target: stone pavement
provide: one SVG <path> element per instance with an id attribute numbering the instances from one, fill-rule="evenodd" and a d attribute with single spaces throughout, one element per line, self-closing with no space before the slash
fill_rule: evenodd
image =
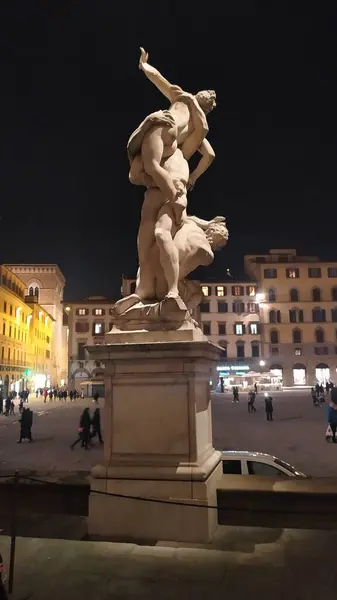
<path id="1" fill-rule="evenodd" d="M 215 549 L 217 544 L 204 548 L 188 548 L 178 545 L 162 543 L 153 547 L 101 542 L 84 542 L 18 538 L 15 571 L 13 599 L 18 600 L 60 600 L 73 600 L 77 598 L 84 600 L 130 599 L 155 600 L 204 600 L 227 599 L 234 600 L 261 599 L 286 600 L 336 600 L 337 574 L 334 561 L 337 538 L 337 532 L 320 532 L 289 530 L 254 530 L 222 528 L 223 550 Z M 7 565 L 9 553 L 9 538 L 0 537 L 0 550 Z"/>

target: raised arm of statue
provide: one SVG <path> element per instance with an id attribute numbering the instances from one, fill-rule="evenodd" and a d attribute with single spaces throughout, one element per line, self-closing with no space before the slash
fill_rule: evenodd
<path id="1" fill-rule="evenodd" d="M 141 54 L 139 64 L 139 69 L 143 71 L 148 79 L 152 82 L 171 103 L 173 102 L 177 93 L 181 93 L 183 90 L 179 86 L 173 85 L 155 68 L 148 63 L 148 53 L 142 48 L 140 48 Z"/>

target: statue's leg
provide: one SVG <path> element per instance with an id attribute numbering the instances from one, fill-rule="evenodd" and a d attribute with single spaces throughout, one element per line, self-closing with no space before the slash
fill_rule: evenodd
<path id="1" fill-rule="evenodd" d="M 152 248 L 155 243 L 155 237 L 154 232 L 158 214 L 164 202 L 162 194 L 158 188 L 152 188 L 146 192 L 141 212 L 141 219 L 137 239 L 139 263 L 139 268 L 136 287 L 136 293 L 142 300 L 155 297 L 155 281 L 154 270 L 151 261 Z"/>
<path id="2" fill-rule="evenodd" d="M 160 256 L 160 261 L 167 284 L 168 290 L 167 297 L 178 297 L 179 262 L 178 251 L 172 239 L 172 230 L 174 222 L 174 215 L 170 204 L 167 201 L 159 213 L 155 229 L 155 236 L 157 244 L 159 248 Z"/>
<path id="3" fill-rule="evenodd" d="M 177 195 L 177 190 L 170 174 L 160 165 L 163 158 L 164 149 L 166 138 L 169 140 L 167 145 L 172 145 L 175 138 L 174 130 L 163 127 L 154 127 L 144 138 L 142 145 L 142 158 L 145 172 L 150 176 L 161 191 L 165 198 L 170 201 L 174 201 Z"/>

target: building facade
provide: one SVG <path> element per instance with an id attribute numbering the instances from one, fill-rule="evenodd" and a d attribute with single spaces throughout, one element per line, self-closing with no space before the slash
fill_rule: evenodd
<path id="1" fill-rule="evenodd" d="M 51 374 L 51 385 L 62 385 L 67 379 L 68 358 L 67 351 L 67 334 L 66 329 L 63 324 L 63 294 L 65 283 L 65 279 L 61 271 L 57 265 L 53 264 L 41 264 L 37 265 L 29 264 L 8 264 L 7 267 L 24 282 L 26 295 L 31 297 L 36 296 L 40 305 L 53 319 L 53 330 L 52 347 L 51 351 L 53 358 Z"/>
<path id="2" fill-rule="evenodd" d="M 245 270 L 251 277 L 256 279 L 260 295 L 261 354 L 268 365 L 270 371 L 279 374 L 285 386 L 297 386 L 314 385 L 317 381 L 324 384 L 329 380 L 336 381 L 337 359 L 337 262 L 323 262 L 317 257 L 297 256 L 296 249 L 275 249 L 264 255 L 250 255 L 245 257 Z"/>
<path id="3" fill-rule="evenodd" d="M 0 266 L 0 391 L 3 398 L 8 396 L 9 392 L 14 391 L 18 392 L 24 389 L 36 389 L 37 374 L 44 375 L 44 385 L 50 377 L 51 367 L 52 317 L 38 304 L 37 299 L 25 296 L 25 285 L 7 266 Z"/>
<path id="4" fill-rule="evenodd" d="M 70 389 L 83 389 L 85 395 L 91 396 L 97 391 L 100 395 L 104 395 L 104 368 L 100 361 L 90 361 L 85 349 L 86 345 L 105 344 L 105 334 L 112 328 L 111 315 L 112 309 L 114 302 L 101 296 L 93 296 L 80 301 L 70 302 L 66 303 L 64 308 L 69 330 L 68 341 L 68 348 L 69 358 L 68 371 L 69 375 L 68 384 Z"/>

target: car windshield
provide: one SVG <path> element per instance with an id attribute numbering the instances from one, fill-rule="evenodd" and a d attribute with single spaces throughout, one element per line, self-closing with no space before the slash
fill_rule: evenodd
<path id="1" fill-rule="evenodd" d="M 298 475 L 299 473 L 294 467 L 287 463 L 277 458 L 275 458 L 274 462 L 279 466 L 286 469 L 295 475 Z"/>

